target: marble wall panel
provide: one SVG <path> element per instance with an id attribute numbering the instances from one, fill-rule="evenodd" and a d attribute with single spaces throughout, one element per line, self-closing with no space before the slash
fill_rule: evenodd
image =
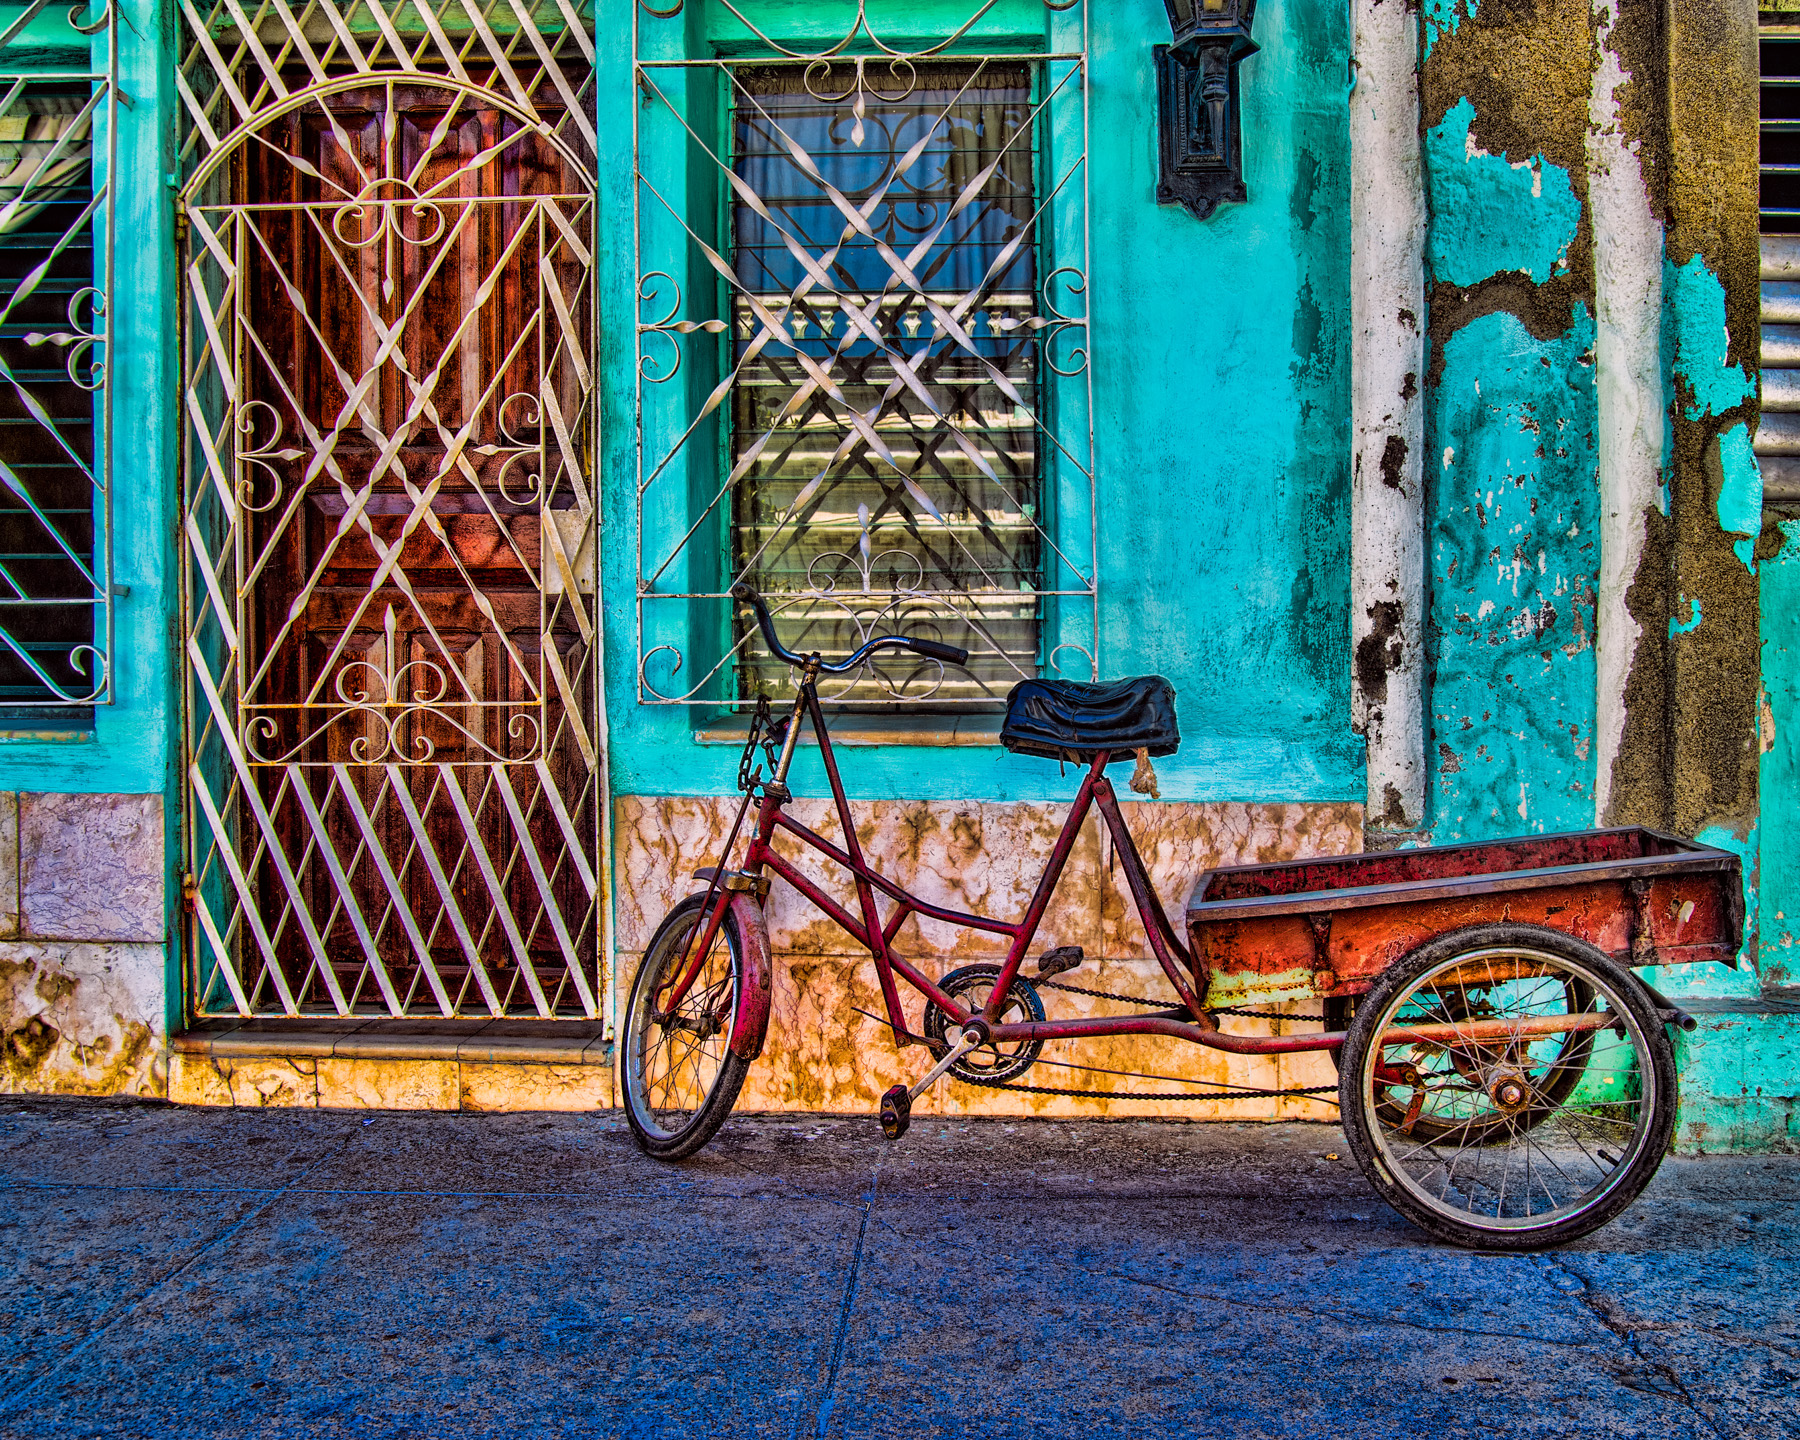
<path id="1" fill-rule="evenodd" d="M 1129 802 L 1120 807 L 1158 895 L 1178 935 L 1185 935 L 1185 908 L 1201 872 L 1210 869 L 1360 852 L 1362 845 L 1363 806 L 1352 803 L 1277 804 Z M 1142 925 L 1106 838 L 1107 883 L 1101 888 L 1100 949 L 1108 958 L 1148 953 Z"/>
<path id="2" fill-rule="evenodd" d="M 461 1092 L 456 1060 L 414 1059 L 400 1060 L 333 1057 L 316 1060 L 317 1105 L 324 1108 L 407 1110 L 458 1110 Z"/>
<path id="3" fill-rule="evenodd" d="M 16 792 L 0 792 L 0 939 L 17 936 L 19 927 L 19 867 L 18 796 Z"/>
<path id="4" fill-rule="evenodd" d="M 859 843 L 870 863 L 894 882 L 932 904 L 1009 920 L 1023 914 L 1068 811 L 1065 805 L 968 801 L 873 801 L 852 805 Z M 1178 927 L 1198 873 L 1209 868 L 1354 852 L 1361 847 L 1361 807 L 1355 804 L 1137 803 L 1122 808 L 1164 907 Z M 640 952 L 669 906 L 698 887 L 691 872 L 714 861 L 737 809 L 729 797 L 625 797 L 616 805 L 619 946 Z M 1145 954 L 1142 929 L 1098 815 L 1087 817 L 1038 934 L 1042 948 L 1076 943 L 1110 958 Z M 777 883 L 768 906 L 771 946 L 778 952 L 849 956 L 857 947 L 790 887 Z M 1004 953 L 1003 939 L 915 917 L 902 928 L 901 945 L 907 952 L 951 958 Z M 841 868 L 782 834 L 776 846 L 810 878 L 853 910 Z M 841 845 L 841 832 L 830 800 L 796 800 L 788 809 L 796 820 Z"/>
<path id="5" fill-rule="evenodd" d="M 165 839 L 161 795 L 23 793 L 19 796 L 18 825 L 20 934 L 35 938 L 162 942 L 166 937 L 165 900 Z"/>
<path id="6" fill-rule="evenodd" d="M 916 1079 L 930 1064 L 923 1049 L 895 1050 L 873 968 L 860 950 L 788 886 L 776 883 L 768 905 L 776 984 L 769 1040 L 738 1101 L 743 1108 L 874 1113 L 887 1086 Z M 1170 1040 L 1123 1038 L 1049 1044 L 1025 1083 L 1109 1092 L 1076 1098 L 940 1084 L 920 1100 L 916 1113 L 1073 1116 L 1185 1115 L 1199 1119 L 1335 1118 L 1335 1110 L 1316 1099 L 1262 1097 L 1175 1102 L 1128 1099 L 1129 1090 L 1214 1093 L 1220 1085 L 1283 1090 L 1336 1083 L 1328 1056 L 1235 1057 Z M 1009 918 L 1023 913 L 1067 810 L 1051 805 L 896 801 L 857 803 L 852 809 L 863 851 L 885 875 L 932 903 Z M 1361 845 L 1361 808 L 1353 804 L 1284 805 L 1137 803 L 1123 807 L 1166 912 L 1180 928 L 1188 894 L 1202 869 L 1356 851 Z M 644 945 L 670 904 L 699 887 L 690 872 L 713 861 L 736 809 L 730 800 L 689 797 L 623 797 L 617 805 L 620 1012 Z M 1090 989 L 1173 1001 L 1167 982 L 1147 953 L 1143 932 L 1097 817 L 1089 817 L 1034 949 L 1083 944 L 1089 962 L 1062 980 Z M 993 960 L 1004 948 L 1001 940 L 914 918 L 901 930 L 898 947 L 935 975 L 973 959 Z M 1065 991 L 1045 990 L 1047 1010 L 1057 1017 L 1121 1012 L 1115 1003 Z M 836 843 L 838 831 L 830 801 L 795 801 L 794 817 Z M 1225 1027 L 1255 1034 L 1302 1023 L 1231 1018 Z M 1064 1066 L 1078 1061 L 1087 1066 L 1169 1077 L 1149 1083 Z M 796 861 L 807 875 L 821 879 L 834 868 L 809 856 Z M 903 1002 L 915 1026 L 922 1006 L 903 985 Z M 848 904 L 846 886 L 826 886 Z"/>
<path id="7" fill-rule="evenodd" d="M 160 944 L 37 942 L 0 940 L 0 1091 L 11 1093 L 112 1094 L 163 1095 L 167 1088 L 164 1042 L 164 949 Z"/>
<path id="8" fill-rule="evenodd" d="M 265 1055 L 216 1055 L 178 1050 L 170 1055 L 168 1098 L 182 1104 L 249 1107 L 503 1111 L 581 1111 L 608 1108 L 615 1104 L 611 1062 L 574 1065 L 464 1061 L 428 1058 L 394 1059 Z"/>
<path id="9" fill-rule="evenodd" d="M 459 1063 L 459 1108 L 471 1111 L 585 1111 L 612 1107 L 615 1103 L 612 1066 L 608 1064 L 584 1064 L 580 1065 L 481 1063 L 463 1061 Z"/>
<path id="10" fill-rule="evenodd" d="M 1067 807 L 971 802 L 875 801 L 853 806 L 858 840 L 867 858 L 885 875 L 923 900 L 948 908 L 1012 920 L 1024 911 Z M 617 802 L 615 833 L 619 946 L 641 952 L 661 918 L 676 901 L 699 887 L 691 872 L 714 861 L 736 813 L 735 802 L 718 797 L 624 797 Z M 1096 822 L 1089 818 L 1040 931 L 1045 945 L 1086 943 L 1098 931 Z M 789 886 L 777 884 L 767 910 L 772 947 L 778 952 L 849 956 L 858 952 L 855 943 Z M 1002 938 L 914 917 L 903 928 L 898 942 L 910 953 L 968 957 L 1005 953 Z M 841 868 L 783 833 L 776 847 L 806 875 L 855 913 L 854 897 Z M 841 847 L 843 836 L 830 800 L 798 800 L 787 808 L 796 820 Z"/>

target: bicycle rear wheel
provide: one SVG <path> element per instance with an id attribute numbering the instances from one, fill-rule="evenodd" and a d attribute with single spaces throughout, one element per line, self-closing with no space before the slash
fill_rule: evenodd
<path id="1" fill-rule="evenodd" d="M 1366 1177 L 1395 1209 L 1436 1237 L 1475 1249 L 1539 1249 L 1569 1241 L 1606 1224 L 1642 1193 L 1667 1149 L 1675 1122 L 1676 1082 L 1672 1047 L 1660 1017 L 1635 977 L 1590 945 L 1559 932 L 1522 925 L 1494 925 L 1453 933 L 1427 943 L 1387 970 L 1358 1005 L 1341 1060 L 1340 1100 L 1347 1143 Z"/>
<path id="2" fill-rule="evenodd" d="M 628 1122 L 641 1149 L 654 1157 L 674 1160 L 693 1155 L 712 1138 L 734 1105 L 750 1063 L 727 1048 L 743 984 L 742 943 L 734 914 L 728 909 L 693 982 L 679 1004 L 665 1011 L 662 1000 L 683 973 L 705 918 L 704 897 L 695 894 L 675 906 L 656 931 L 635 977 L 627 1006 L 620 1055 L 620 1083 Z"/>

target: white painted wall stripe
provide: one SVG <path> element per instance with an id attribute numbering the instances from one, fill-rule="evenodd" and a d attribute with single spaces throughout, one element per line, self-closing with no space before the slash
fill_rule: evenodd
<path id="1" fill-rule="evenodd" d="M 1424 606 L 1423 424 L 1426 212 L 1419 152 L 1418 13 L 1396 0 L 1353 0 L 1355 85 L 1350 93 L 1353 425 L 1351 583 L 1353 652 L 1372 645 L 1384 655 L 1385 681 L 1378 687 L 1353 679 L 1353 718 L 1367 738 L 1368 809 L 1371 822 L 1379 826 L 1397 795 L 1405 826 L 1417 826 L 1424 818 L 1426 783 L 1422 626 Z"/>
<path id="2" fill-rule="evenodd" d="M 1625 687 L 1642 630 L 1626 608 L 1626 595 L 1643 559 L 1646 513 L 1666 509 L 1663 469 L 1664 398 L 1659 357 L 1664 236 L 1646 190 L 1638 144 L 1624 135 L 1616 93 L 1630 80 L 1611 44 L 1615 7 L 1611 0 L 1592 0 L 1598 51 L 1590 92 L 1587 143 L 1590 215 L 1594 240 L 1601 561 L 1596 622 L 1595 824 L 1608 824 L 1612 777 L 1625 726 Z"/>

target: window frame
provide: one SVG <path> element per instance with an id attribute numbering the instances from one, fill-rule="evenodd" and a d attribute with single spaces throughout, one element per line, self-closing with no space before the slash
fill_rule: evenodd
<path id="1" fill-rule="evenodd" d="M 33 348 L 51 348 L 50 360 L 63 368 L 69 379 L 52 384 L 74 386 L 92 395 L 91 454 L 85 468 L 93 486 L 90 544 L 72 546 L 66 533 L 53 531 L 57 543 L 86 574 L 90 592 L 79 596 L 32 595 L 32 585 L 8 574 L 18 598 L 0 601 L 0 653 L 40 673 L 34 694 L 0 695 L 0 739 L 33 740 L 92 734 L 98 709 L 116 703 L 114 601 L 124 590 L 114 583 L 114 388 L 112 381 L 114 342 L 115 193 L 120 113 L 116 5 L 102 1 L 101 17 L 87 24 L 50 6 L 29 5 L 0 32 L 0 92 L 21 106 L 44 87 L 91 87 L 81 113 L 88 115 L 87 198 L 83 214 L 40 247 L 38 264 L 47 266 L 79 230 L 86 229 L 92 258 L 91 283 L 76 290 L 54 330 L 30 332 L 44 336 Z M 35 640 L 28 630 L 31 613 L 93 608 L 87 638 L 71 644 L 67 664 L 77 683 L 53 680 L 23 653 Z M 23 298 L 13 286 L 2 296 L 7 313 Z M 28 196 L 35 172 L 19 193 Z M 85 52 L 86 65 L 69 63 Z M 57 433 L 39 421 L 37 431 Z M 59 434 L 56 445 L 72 454 Z M 78 684 L 84 672 L 93 684 Z"/>
<path id="2" fill-rule="evenodd" d="M 644 32 L 670 19 L 639 4 L 634 14 L 633 286 L 638 308 L 631 392 L 636 471 L 635 700 L 642 706 L 687 706 L 700 733 L 754 701 L 740 684 L 738 660 L 747 639 L 725 591 L 735 576 L 731 473 L 733 369 L 732 282 L 714 264 L 705 285 L 695 283 L 695 271 L 661 263 L 671 225 L 706 235 L 725 264 L 735 267 L 731 72 L 742 67 L 810 63 L 821 56 L 883 63 L 880 17 L 850 27 L 859 49 L 757 31 L 739 8 L 731 8 L 743 44 L 693 23 L 685 35 L 654 40 Z M 905 53 L 906 61 L 1022 65 L 1029 70 L 1032 162 L 1038 496 L 1031 522 L 1037 531 L 1035 662 L 971 698 L 898 697 L 844 702 L 849 709 L 910 716 L 909 735 L 936 724 L 948 730 L 998 708 L 1011 681 L 1032 674 L 1091 680 L 1099 675 L 1098 548 L 1087 308 L 1087 23 L 1079 3 L 1068 12 L 1028 0 L 984 36 L 970 25 Z M 658 444 L 695 421 L 687 410 L 672 424 L 658 388 L 683 371 L 690 390 L 724 392 L 705 451 L 717 494 L 690 479 L 697 448 Z M 714 214 L 670 219 L 659 162 L 692 185 L 692 166 L 711 165 Z M 705 123 L 679 111 L 670 84 L 699 68 L 715 71 Z M 1040 33 L 1023 32 L 1018 15 L 1034 16 Z M 651 138 L 647 112 L 663 123 L 665 133 Z"/>

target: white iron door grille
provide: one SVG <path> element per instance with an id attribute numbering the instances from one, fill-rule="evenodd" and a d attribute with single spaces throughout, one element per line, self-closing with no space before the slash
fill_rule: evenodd
<path id="1" fill-rule="evenodd" d="M 640 3 L 636 18 L 634 134 L 638 326 L 638 677 L 641 702 L 738 705 L 790 682 L 727 597 L 733 583 L 747 580 L 770 597 L 785 644 L 840 657 L 883 628 L 926 634 L 971 650 L 969 667 L 873 661 L 829 697 L 859 707 L 993 705 L 1017 679 L 1048 669 L 1089 679 L 1097 676 L 1095 526 L 1087 317 L 1085 20 L 1047 10 L 1051 49 L 983 53 L 976 37 L 991 2 L 930 44 L 889 45 L 859 0 L 834 44 L 792 44 L 760 6 L 723 4 L 743 35 L 717 39 L 718 58 L 696 58 L 682 48 L 680 12 Z M 828 24 L 813 7 L 808 34 Z"/>
<path id="2" fill-rule="evenodd" d="M 591 47 L 562 20 L 546 35 L 513 10 L 505 43 L 478 10 L 356 6 L 295 21 L 283 8 L 203 26 L 186 6 L 201 64 L 184 74 L 194 168 L 184 192 L 187 279 L 185 539 L 192 1008 L 195 1014 L 600 1017 L 608 991 L 600 962 L 598 653 L 593 490 L 593 392 Z M 540 62 L 522 79 L 519 52 Z"/>

